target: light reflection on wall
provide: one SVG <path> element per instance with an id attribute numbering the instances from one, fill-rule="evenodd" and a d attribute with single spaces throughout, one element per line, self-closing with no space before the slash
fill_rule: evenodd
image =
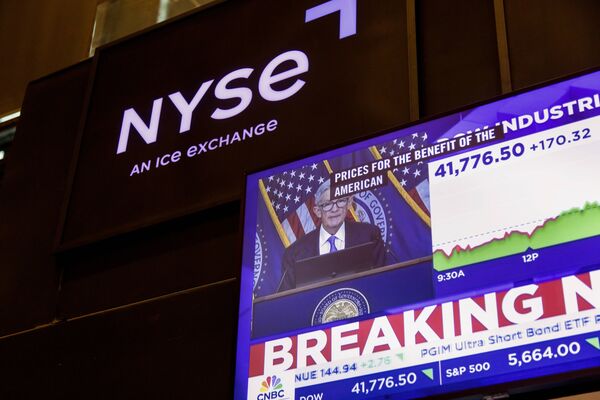
<path id="1" fill-rule="evenodd" d="M 97 7 L 89 55 L 93 55 L 96 48 L 159 23 L 197 8 L 220 2 L 224 0 L 110 0 L 99 3 Z"/>

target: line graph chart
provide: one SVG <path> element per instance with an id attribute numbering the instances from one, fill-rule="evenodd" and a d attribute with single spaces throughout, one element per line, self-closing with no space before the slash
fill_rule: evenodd
<path id="1" fill-rule="evenodd" d="M 596 117 L 443 159 L 429 164 L 431 212 L 434 269 L 441 271 L 477 263 L 585 238 L 600 235 L 600 118 Z"/>

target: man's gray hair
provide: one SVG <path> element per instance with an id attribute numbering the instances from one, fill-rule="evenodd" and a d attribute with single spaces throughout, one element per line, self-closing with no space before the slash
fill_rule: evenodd
<path id="1" fill-rule="evenodd" d="M 329 179 L 327 180 L 321 184 L 315 193 L 315 204 L 319 204 L 320 201 L 325 192 L 330 189 L 331 184 Z"/>

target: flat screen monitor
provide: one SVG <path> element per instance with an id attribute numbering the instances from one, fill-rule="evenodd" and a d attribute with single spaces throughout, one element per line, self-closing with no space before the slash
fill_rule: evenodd
<path id="1" fill-rule="evenodd" d="M 369 139 L 247 175 L 245 196 L 235 400 L 404 399 L 463 392 L 476 388 L 516 387 L 537 378 L 552 378 L 574 371 L 597 371 L 600 361 L 600 74 L 597 70 L 466 109 L 377 134 Z"/>

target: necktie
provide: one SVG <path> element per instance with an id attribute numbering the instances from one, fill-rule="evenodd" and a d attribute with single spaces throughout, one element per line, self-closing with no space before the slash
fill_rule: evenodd
<path id="1" fill-rule="evenodd" d="M 330 236 L 328 240 L 326 241 L 330 244 L 330 248 L 329 253 L 332 253 L 337 251 L 338 250 L 336 246 L 335 247 L 335 242 L 336 236 L 332 236 L 334 235 Z"/>

